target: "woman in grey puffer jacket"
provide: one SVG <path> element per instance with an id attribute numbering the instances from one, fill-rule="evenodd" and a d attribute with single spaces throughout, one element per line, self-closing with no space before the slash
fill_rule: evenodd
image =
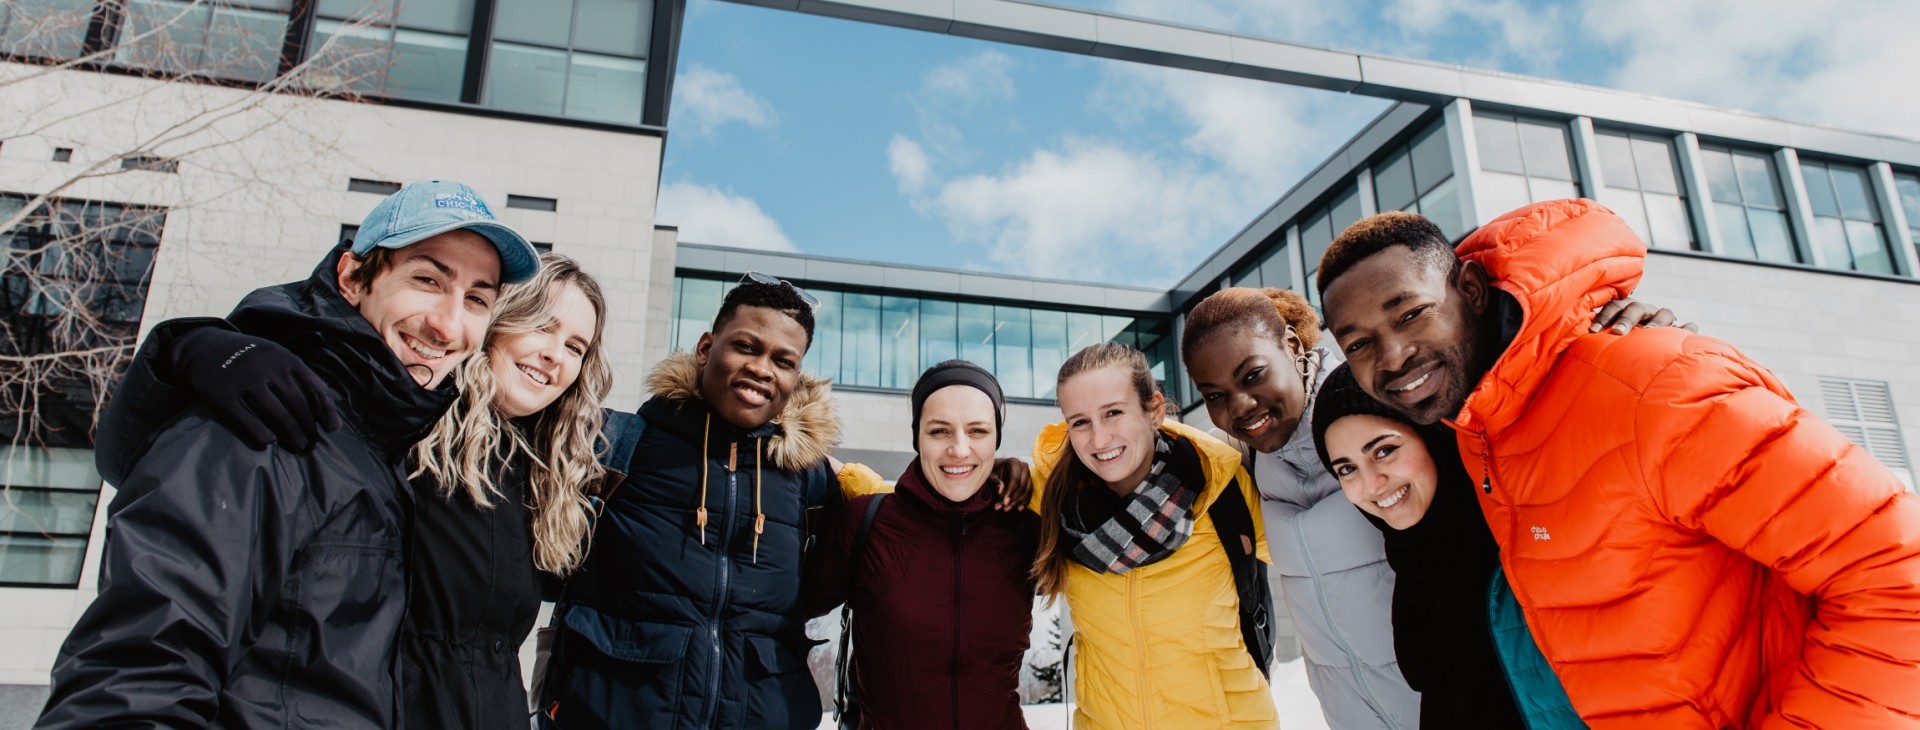
<path id="1" fill-rule="evenodd" d="M 1313 394 L 1337 361 L 1329 350 L 1313 347 L 1321 334 L 1317 316 L 1304 297 L 1279 289 L 1227 288 L 1208 297 L 1188 315 L 1182 342 L 1183 361 L 1203 396 L 1212 423 L 1247 448 L 1249 468 L 1262 495 L 1263 518 L 1276 573 L 1307 663 L 1309 683 L 1333 728 L 1411 729 L 1418 727 L 1420 700 L 1402 676 L 1394 653 L 1390 611 L 1395 577 L 1387 564 L 1383 539 L 1343 495 L 1337 481 L 1321 466 L 1310 428 Z"/>

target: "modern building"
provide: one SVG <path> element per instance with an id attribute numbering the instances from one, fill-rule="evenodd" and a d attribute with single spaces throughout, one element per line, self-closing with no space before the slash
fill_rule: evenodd
<path id="1" fill-rule="evenodd" d="M 1393 99 L 1397 101 L 1167 291 L 715 247 L 685 241 L 653 220 L 681 12 L 680 0 L 407 0 L 375 6 L 351 1 L 22 0 L 0 6 L 0 96 L 41 102 L 1 107 L 0 221 L 38 195 L 58 190 L 39 222 L 1 234 L 17 250 L 60 236 L 59 220 L 122 221 L 87 240 L 119 264 L 99 270 L 61 272 L 59 261 L 36 262 L 56 279 L 113 292 L 109 332 L 127 334 L 172 316 L 220 314 L 255 286 L 298 278 L 395 183 L 437 175 L 468 181 L 534 240 L 582 260 L 613 297 L 607 340 L 620 375 L 611 406 L 636 407 L 644 369 L 705 331 L 724 290 L 750 269 L 791 279 L 822 298 L 809 370 L 832 378 L 847 432 L 841 455 L 895 473 L 909 460 L 907 390 L 922 367 L 956 356 L 993 368 L 1010 394 L 1007 451 L 1016 453 L 1058 415 L 1051 402 L 1057 364 L 1086 343 L 1113 338 L 1143 348 L 1188 422 L 1206 422 L 1175 352 L 1184 315 L 1212 290 L 1242 284 L 1308 291 L 1321 253 L 1343 227 L 1378 210 L 1418 210 L 1455 236 L 1528 201 L 1584 195 L 1610 205 L 1653 247 L 1639 298 L 1670 308 L 1769 365 L 1803 401 L 1913 484 L 1920 433 L 1920 261 L 1920 141 L 1785 121 L 1679 101 L 1457 67 L 1305 46 L 1020 0 L 751 0 L 750 4 L 1054 50 Z M 99 389 L 75 382 L 39 405 L 45 446 L 13 449 L 5 467 L 10 499 L 0 509 L 0 717 L 32 717 L 59 642 L 92 596 L 109 488 L 94 474 L 85 424 Z M 45 331 L 62 308 L 43 281 L 5 269 L 9 332 Z M 208 109 L 237 111 L 206 129 L 247 131 L 212 149 L 162 137 L 168 124 L 197 125 Z M 293 70 L 312 71 L 289 89 L 324 87 L 326 94 L 277 93 Z M 17 356 L 50 342 L 9 335 Z M 139 105 L 139 116 L 91 113 L 121 104 Z"/>

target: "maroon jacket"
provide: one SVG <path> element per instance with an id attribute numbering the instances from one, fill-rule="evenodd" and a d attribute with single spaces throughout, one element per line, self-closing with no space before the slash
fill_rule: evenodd
<path id="1" fill-rule="evenodd" d="M 990 506 L 997 487 L 991 482 L 965 503 L 950 502 L 927 484 L 915 459 L 876 515 L 852 588 L 854 653 L 851 668 L 863 709 L 861 728 L 1025 728 L 1018 691 L 1021 663 L 1029 642 L 1034 585 L 1028 573 L 1036 550 L 1037 518 L 1031 511 L 998 512 Z M 848 569 L 859 524 L 873 496 L 863 496 L 841 508 L 810 555 L 803 604 L 809 615 L 823 614 L 847 599 Z"/>

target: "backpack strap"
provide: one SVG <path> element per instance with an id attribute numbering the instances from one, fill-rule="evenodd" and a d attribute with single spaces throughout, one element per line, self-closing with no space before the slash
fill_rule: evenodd
<path id="1" fill-rule="evenodd" d="M 633 473 L 631 466 L 637 446 L 647 428 L 646 419 L 638 413 L 603 409 L 605 419 L 602 429 L 602 435 L 608 443 L 607 451 L 599 456 L 602 466 L 629 474 Z"/>
<path id="2" fill-rule="evenodd" d="M 858 698 L 854 695 L 848 670 L 850 655 L 849 649 L 851 626 L 851 600 L 872 527 L 878 512 L 887 495 L 883 493 L 875 495 L 864 512 L 856 534 L 853 552 L 848 556 L 846 598 L 841 610 L 841 629 L 837 648 L 835 694 L 835 718 L 837 722 L 846 713 L 857 710 Z"/>
<path id="3" fill-rule="evenodd" d="M 1273 597 L 1266 566 L 1248 547 L 1258 545 L 1251 514 L 1245 500 L 1241 481 L 1237 476 L 1207 510 L 1228 557 L 1236 585 L 1241 631 L 1248 651 L 1264 675 L 1269 675 L 1273 649 Z"/>

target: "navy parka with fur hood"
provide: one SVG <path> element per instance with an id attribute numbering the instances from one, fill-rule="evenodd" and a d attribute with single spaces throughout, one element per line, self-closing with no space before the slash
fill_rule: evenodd
<path id="1" fill-rule="evenodd" d="M 681 353 L 663 360 L 647 381 L 653 395 L 638 411 L 644 425 L 629 458 L 610 453 L 611 464 L 626 467 L 629 479 L 610 495 L 582 569 L 572 578 L 561 611 L 561 629 L 539 708 L 561 728 L 815 728 L 823 715 L 817 690 L 806 664 L 807 640 L 799 604 L 805 508 L 841 501 L 826 459 L 840 438 L 825 380 L 804 375 L 779 419 L 751 430 L 737 429 L 715 414 L 698 393 L 699 369 L 692 355 Z M 632 443 L 631 434 L 613 419 L 607 435 L 612 444 Z M 697 524 L 697 509 L 704 504 L 709 518 L 703 531 Z"/>

